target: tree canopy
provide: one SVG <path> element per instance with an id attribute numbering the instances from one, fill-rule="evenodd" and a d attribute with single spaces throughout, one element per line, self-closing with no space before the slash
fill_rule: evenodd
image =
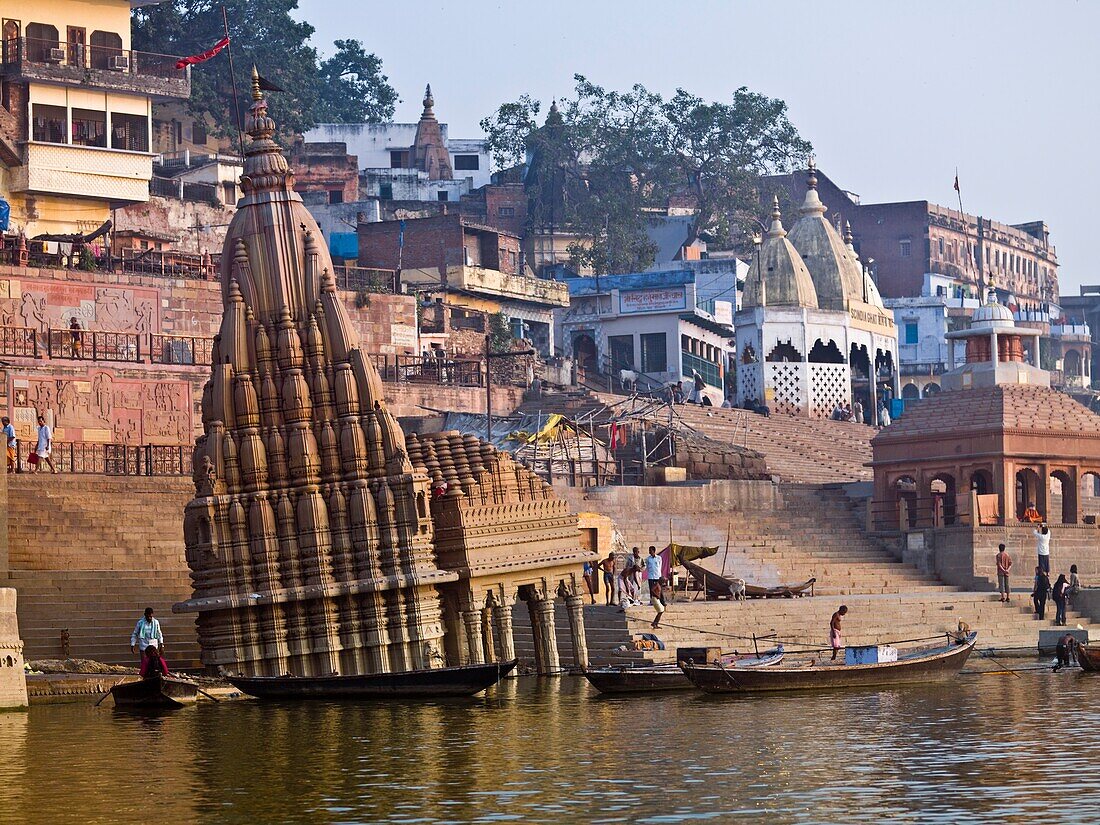
<path id="1" fill-rule="evenodd" d="M 589 265 L 598 272 L 635 270 L 652 264 L 654 249 L 645 236 L 646 215 L 666 210 L 672 198 L 693 211 L 692 237 L 703 237 L 717 249 L 737 246 L 756 223 L 759 210 L 759 180 L 762 175 L 786 171 L 809 155 L 811 147 L 788 120 L 786 103 L 740 87 L 727 102 L 709 102 L 680 88 L 668 100 L 638 84 L 624 92 L 604 89 L 578 74 L 573 96 L 556 101 L 544 126 L 538 124 L 541 103 L 527 95 L 505 104 L 481 122 L 497 165 L 504 169 L 527 161 L 528 216 L 533 228 L 554 224 L 579 236 L 572 253 L 576 263 Z"/>
<path id="2" fill-rule="evenodd" d="M 282 131 L 299 134 L 320 122 L 381 122 L 392 117 L 397 94 L 382 71 L 382 61 L 356 40 L 337 40 L 333 56 L 323 60 L 309 41 L 315 30 L 310 24 L 295 20 L 289 13 L 298 7 L 297 0 L 224 0 L 237 75 L 233 78 L 242 112 L 250 105 L 249 91 L 252 65 L 257 66 L 260 74 L 286 92 L 272 95 L 269 103 L 272 114 Z M 133 11 L 133 43 L 136 50 L 184 56 L 206 51 L 224 36 L 222 2 L 213 0 L 175 0 L 169 3 L 138 8 Z M 235 133 L 238 121 L 233 112 L 233 96 L 227 55 L 224 51 L 213 60 L 192 67 L 192 93 L 188 106 L 194 116 L 208 116 L 220 134 Z"/>

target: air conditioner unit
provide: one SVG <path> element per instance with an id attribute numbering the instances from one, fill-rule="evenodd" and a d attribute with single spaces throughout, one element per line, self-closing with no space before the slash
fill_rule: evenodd
<path id="1" fill-rule="evenodd" d="M 66 49 L 59 47 L 57 48 L 50 48 L 46 57 L 48 62 L 59 63 L 63 62 L 66 55 Z"/>
<path id="2" fill-rule="evenodd" d="M 124 55 L 111 56 L 109 64 L 110 69 L 117 71 L 128 71 L 130 65 L 128 56 Z"/>

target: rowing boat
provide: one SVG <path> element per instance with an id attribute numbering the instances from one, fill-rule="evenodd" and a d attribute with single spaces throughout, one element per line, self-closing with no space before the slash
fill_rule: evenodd
<path id="1" fill-rule="evenodd" d="M 725 667 L 719 664 L 698 665 L 691 662 L 680 663 L 683 672 L 696 687 L 708 693 L 744 693 L 811 690 L 850 687 L 886 686 L 947 680 L 955 677 L 965 664 L 975 645 L 977 634 L 972 632 L 962 641 L 950 640 L 947 645 L 930 650 L 921 650 L 899 657 L 897 661 L 861 664 L 818 663 L 814 662 L 789 664 L 779 667 L 742 669 Z"/>
<path id="2" fill-rule="evenodd" d="M 683 690 L 693 689 L 693 685 L 677 663 L 661 664 L 641 666 L 625 666 L 621 665 L 587 669 L 584 674 L 588 681 L 602 693 L 630 693 Z M 725 667 L 738 669 L 771 667 L 780 663 L 785 655 L 783 645 L 755 654 L 729 654 L 721 657 Z"/>
<path id="3" fill-rule="evenodd" d="M 1091 645 L 1078 645 L 1076 653 L 1077 660 L 1084 672 L 1100 672 L 1100 648 L 1089 646 Z"/>
<path id="4" fill-rule="evenodd" d="M 513 660 L 508 662 L 429 669 L 403 672 L 362 675 L 338 675 L 314 677 L 283 676 L 277 677 L 256 677 L 228 676 L 227 680 L 243 692 L 261 699 L 410 699 L 471 696 L 489 688 L 515 668 L 517 662 Z"/>
<path id="5" fill-rule="evenodd" d="M 198 684 L 178 678 L 156 675 L 151 677 L 122 683 L 114 686 L 110 691 L 116 707 L 125 708 L 138 708 L 161 709 L 180 708 L 197 700 Z"/>

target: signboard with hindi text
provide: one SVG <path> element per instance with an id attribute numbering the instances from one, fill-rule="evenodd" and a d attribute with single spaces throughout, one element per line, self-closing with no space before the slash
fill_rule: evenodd
<path id="1" fill-rule="evenodd" d="M 686 309 L 686 299 L 684 286 L 632 290 L 619 292 L 619 314 L 631 314 L 682 310 Z"/>

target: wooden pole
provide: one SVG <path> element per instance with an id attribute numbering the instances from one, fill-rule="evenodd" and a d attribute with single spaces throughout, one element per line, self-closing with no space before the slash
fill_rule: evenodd
<path id="1" fill-rule="evenodd" d="M 726 562 L 727 562 L 730 544 L 732 523 L 728 521 L 725 549 L 722 566 L 721 574 L 724 578 L 726 575 Z"/>

